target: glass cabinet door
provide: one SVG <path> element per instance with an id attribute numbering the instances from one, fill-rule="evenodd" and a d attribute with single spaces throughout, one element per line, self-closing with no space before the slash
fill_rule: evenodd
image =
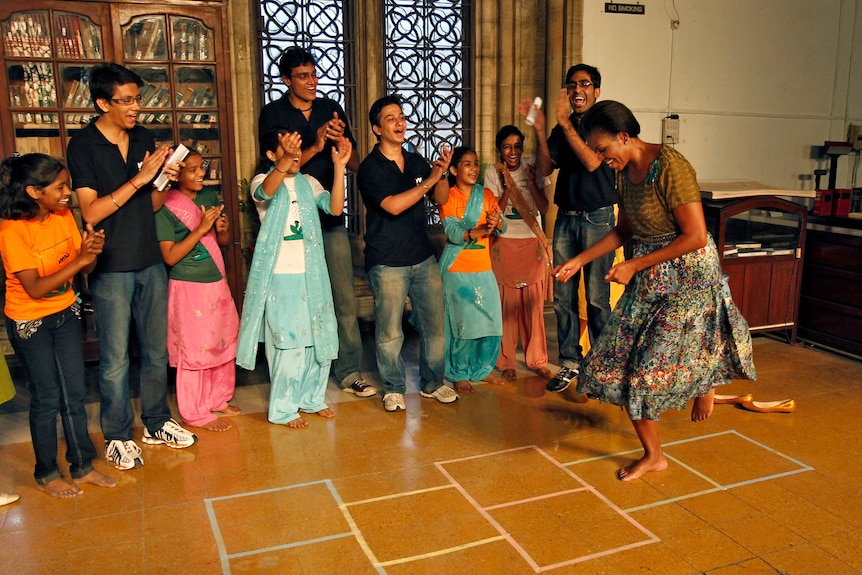
<path id="1" fill-rule="evenodd" d="M 102 28 L 88 16 L 63 10 L 46 9 L 15 12 L 0 24 L 5 58 L 5 79 L 8 90 L 8 105 L 12 120 L 14 150 L 20 154 L 39 152 L 63 159 L 68 138 L 72 132 L 86 124 L 94 114 L 86 80 L 89 69 L 104 57 Z"/>
<path id="2" fill-rule="evenodd" d="M 158 144 L 172 146 L 180 143 L 202 154 L 207 169 L 207 185 L 220 188 L 221 138 L 218 108 L 218 82 L 214 51 L 214 31 L 199 19 L 171 14 L 149 14 L 132 17 L 122 26 L 126 66 L 143 78 L 141 112 L 137 121 L 152 131 Z"/>

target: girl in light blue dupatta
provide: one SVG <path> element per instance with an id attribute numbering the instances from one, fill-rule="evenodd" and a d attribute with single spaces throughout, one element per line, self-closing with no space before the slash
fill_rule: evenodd
<path id="1" fill-rule="evenodd" d="M 266 158 L 251 183 L 250 190 L 262 220 L 249 276 L 240 327 L 237 362 L 240 367 L 251 370 L 255 368 L 258 341 L 264 341 L 271 382 L 268 421 L 294 428 L 305 428 L 310 424 L 300 417 L 300 412 L 315 413 L 325 418 L 334 418 L 337 413 L 324 402 L 331 363 L 338 353 L 337 326 L 323 248 L 323 240 L 317 208 L 333 215 L 342 215 L 344 202 L 344 181 L 341 175 L 351 155 L 352 144 L 343 137 L 333 149 L 332 158 L 336 171 L 332 193 L 325 191 L 316 179 L 300 174 L 301 138 L 298 133 L 287 133 L 282 129 L 267 133 L 263 138 Z"/>
<path id="2" fill-rule="evenodd" d="M 445 377 L 453 382 L 457 393 L 474 393 L 471 381 L 484 381 L 495 384 L 502 384 L 504 380 L 491 374 L 499 355 L 502 332 L 502 315 L 499 291 L 490 258 L 490 241 L 492 234 L 505 230 L 506 225 L 495 197 L 491 192 L 478 185 L 479 165 L 476 153 L 467 147 L 457 147 L 453 152 L 450 168 L 449 180 L 452 185 L 447 202 L 440 205 L 440 216 L 447 239 L 439 264 L 441 270 L 444 292 L 446 353 L 445 358 Z"/>

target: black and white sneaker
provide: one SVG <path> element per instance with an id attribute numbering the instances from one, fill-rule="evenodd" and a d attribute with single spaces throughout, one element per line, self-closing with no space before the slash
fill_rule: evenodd
<path id="1" fill-rule="evenodd" d="M 570 385 L 572 381 L 577 379 L 579 372 L 579 368 L 570 368 L 563 366 L 553 378 L 549 380 L 546 386 L 546 391 L 559 393 L 567 389 Z"/>
<path id="2" fill-rule="evenodd" d="M 164 444 L 172 448 L 178 449 L 190 447 L 197 441 L 197 436 L 182 427 L 173 419 L 169 419 L 164 423 L 162 427 L 151 435 L 149 431 L 145 426 L 142 442 L 153 445 Z"/>
<path id="3" fill-rule="evenodd" d="M 106 460 L 119 470 L 130 470 L 143 465 L 142 452 L 139 446 L 132 440 L 125 441 L 119 440 L 106 441 L 105 448 L 105 454 Z"/>
<path id="4" fill-rule="evenodd" d="M 366 382 L 364 379 L 356 379 L 350 386 L 343 388 L 343 391 L 354 395 L 361 398 L 365 398 L 373 396 L 377 394 L 377 390 Z"/>

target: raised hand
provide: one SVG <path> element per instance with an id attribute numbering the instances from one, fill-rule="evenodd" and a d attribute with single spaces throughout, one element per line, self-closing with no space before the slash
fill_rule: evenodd
<path id="1" fill-rule="evenodd" d="M 571 111 L 571 105 L 566 88 L 562 88 L 558 93 L 558 96 L 556 108 L 556 115 L 557 123 L 564 127 L 571 126 L 571 121 L 569 118 Z"/>
<path id="2" fill-rule="evenodd" d="M 279 134 L 278 137 L 280 146 L 284 152 L 286 158 L 297 158 L 301 157 L 301 148 L 302 140 L 301 136 L 297 131 L 285 134 Z"/>
<path id="3" fill-rule="evenodd" d="M 441 154 L 433 164 L 432 169 L 432 175 L 443 179 L 449 175 L 449 167 L 453 151 L 451 147 L 448 144 L 444 144 L 441 149 Z"/>
<path id="4" fill-rule="evenodd" d="M 144 178 L 148 182 L 154 179 L 164 165 L 167 174 L 172 181 L 176 180 L 180 169 L 178 165 L 165 166 L 165 162 L 174 151 L 168 147 L 158 147 L 155 151 L 146 153 L 141 165 L 139 172 Z"/>
<path id="5" fill-rule="evenodd" d="M 343 137 L 346 126 L 345 122 L 339 118 L 337 112 L 333 112 L 333 117 L 325 126 L 326 128 L 325 137 L 335 143 Z"/>
<path id="6" fill-rule="evenodd" d="M 533 127 L 538 134 L 543 134 L 546 127 L 546 119 L 542 107 L 538 107 L 537 110 L 536 116 L 533 123 Z M 518 112 L 525 118 L 533 104 L 533 99 L 525 98 L 518 103 Z"/>
<path id="7" fill-rule="evenodd" d="M 351 141 L 345 137 L 341 137 L 336 140 L 331 152 L 332 161 L 336 169 L 343 171 L 349 162 L 353 150 Z"/>

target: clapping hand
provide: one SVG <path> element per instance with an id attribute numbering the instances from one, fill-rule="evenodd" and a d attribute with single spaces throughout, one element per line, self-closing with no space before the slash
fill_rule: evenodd
<path id="1" fill-rule="evenodd" d="M 349 162 L 353 150 L 351 141 L 345 137 L 341 137 L 335 140 L 335 145 L 332 147 L 331 156 L 333 164 L 338 171 L 343 171 Z"/>

